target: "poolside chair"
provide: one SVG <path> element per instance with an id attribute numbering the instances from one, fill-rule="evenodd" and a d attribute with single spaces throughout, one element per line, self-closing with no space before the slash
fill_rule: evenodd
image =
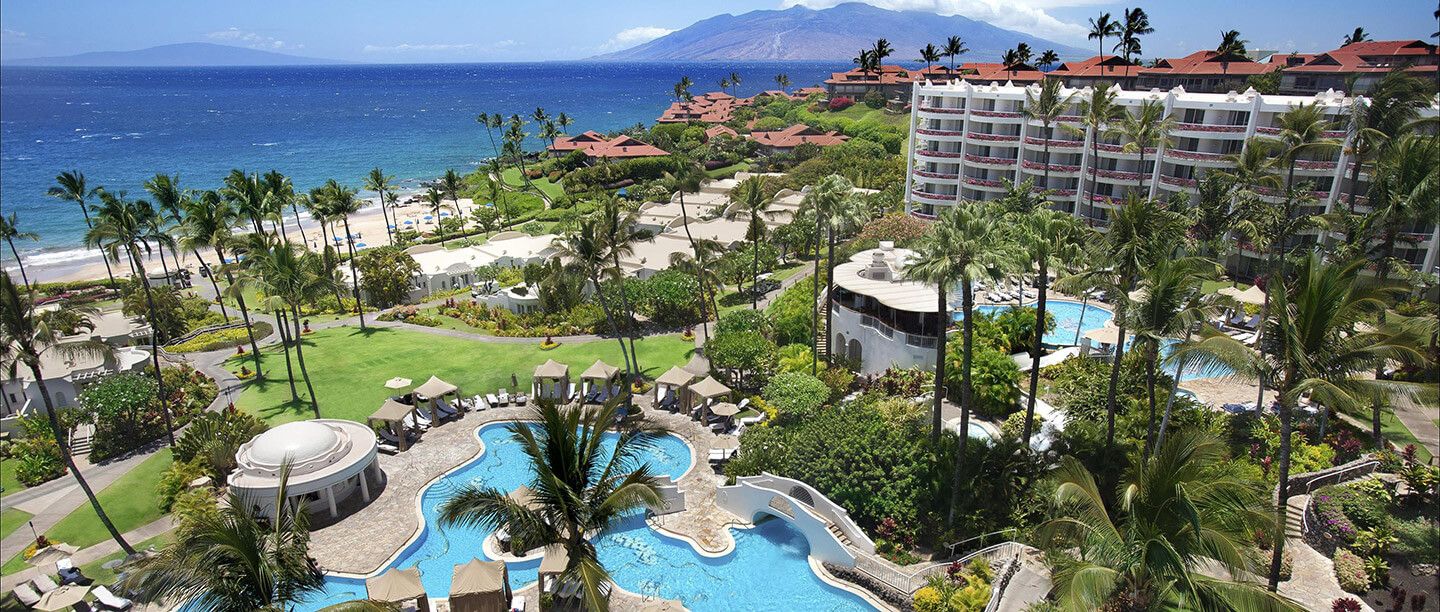
<path id="1" fill-rule="evenodd" d="M 450 420 L 458 417 L 460 411 L 450 406 L 443 398 L 436 398 L 434 405 L 435 410 L 441 419 Z"/>
<path id="2" fill-rule="evenodd" d="M 515 596 L 512 601 L 511 612 L 525 612 L 528 601 L 525 596 Z"/>
<path id="3" fill-rule="evenodd" d="M 499 400 L 495 394 L 486 394 L 485 399 L 485 406 L 488 408 L 499 407 Z"/>
<path id="4" fill-rule="evenodd" d="M 524 393 L 517 393 L 513 399 L 515 404 L 519 406 L 525 406 L 528 401 L 528 396 Z"/>
<path id="5" fill-rule="evenodd" d="M 41 574 L 30 581 L 36 591 L 43 595 L 60 587 L 47 575 Z"/>
<path id="6" fill-rule="evenodd" d="M 497 401 L 499 406 L 506 406 L 510 403 L 511 399 L 508 393 L 508 389 L 502 388 L 498 392 L 497 397 Z"/>
<path id="7" fill-rule="evenodd" d="M 433 424 L 431 418 L 420 412 L 410 412 L 405 418 L 403 422 L 408 427 L 421 429 L 430 428 Z"/>
<path id="8" fill-rule="evenodd" d="M 110 592 L 106 586 L 102 585 L 93 589 L 92 594 L 96 595 L 96 600 L 100 607 L 104 609 L 119 612 L 131 608 L 133 604 L 129 599 L 117 596 Z"/>
<path id="9" fill-rule="evenodd" d="M 12 592 L 13 596 L 27 609 L 32 608 L 40 602 L 41 596 L 27 584 L 22 583 L 14 588 Z"/>

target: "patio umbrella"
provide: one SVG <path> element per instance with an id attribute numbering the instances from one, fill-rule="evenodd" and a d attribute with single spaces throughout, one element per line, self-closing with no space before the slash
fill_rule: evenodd
<path id="1" fill-rule="evenodd" d="M 1238 302 L 1255 305 L 1263 305 L 1265 297 L 1265 292 L 1257 287 L 1253 286 L 1243 290 L 1233 287 L 1225 287 L 1218 290 L 1218 294 L 1230 297 Z"/>
<path id="2" fill-rule="evenodd" d="M 366 245 L 366 243 L 361 242 L 354 245 L 358 248 L 364 248 Z"/>
<path id="3" fill-rule="evenodd" d="M 28 562 L 31 566 L 41 567 L 52 566 L 54 562 L 62 559 L 71 557 L 79 548 L 64 544 L 54 544 L 36 553 Z"/>
<path id="4" fill-rule="evenodd" d="M 404 225 L 412 225 L 415 223 L 411 220 L 406 220 L 405 222 L 404 220 Z"/>
<path id="5" fill-rule="evenodd" d="M 67 610 L 80 603 L 91 590 L 90 586 L 66 585 L 45 593 L 33 607 L 35 610 L 52 611 Z"/>
<path id="6" fill-rule="evenodd" d="M 398 389 L 408 387 L 412 384 L 412 380 L 407 378 L 399 377 L 395 377 L 385 382 L 384 386 L 391 389 Z"/>
<path id="7" fill-rule="evenodd" d="M 712 448 L 716 449 L 727 450 L 735 449 L 739 448 L 739 441 L 738 437 L 731 435 L 722 435 L 716 437 L 715 441 L 712 444 Z"/>
<path id="8" fill-rule="evenodd" d="M 1106 325 L 1090 331 L 1085 334 L 1085 337 L 1102 344 L 1113 345 L 1117 344 L 1119 340 L 1119 328 L 1110 325 Z"/>
<path id="9" fill-rule="evenodd" d="M 729 417 L 739 413 L 739 409 L 736 404 L 729 402 L 720 402 L 715 404 L 710 408 L 710 412 L 716 416 Z"/>
<path id="10" fill-rule="evenodd" d="M 518 379 L 515 373 L 512 372 L 511 377 L 511 383 L 512 381 L 511 388 L 518 388 Z"/>

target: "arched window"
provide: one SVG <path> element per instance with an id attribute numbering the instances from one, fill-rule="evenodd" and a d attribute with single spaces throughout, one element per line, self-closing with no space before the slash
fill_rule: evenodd
<path id="1" fill-rule="evenodd" d="M 792 487 L 789 492 L 790 497 L 805 504 L 813 507 L 814 503 L 813 499 L 808 490 L 803 487 L 797 485 Z"/>

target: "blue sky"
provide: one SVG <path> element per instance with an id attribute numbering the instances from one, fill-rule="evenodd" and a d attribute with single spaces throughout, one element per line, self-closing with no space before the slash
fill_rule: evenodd
<path id="1" fill-rule="evenodd" d="M 0 5 L 0 53 L 12 58 L 75 54 L 87 51 L 132 49 L 170 43 L 204 41 L 266 49 L 299 55 L 363 62 L 455 62 L 577 59 L 637 44 L 706 17 L 801 4 L 821 9 L 841 0 L 524 0 L 418 0 L 402 2 L 319 0 L 198 1 L 172 0 L 4 0 Z M 1146 56 L 1173 55 L 1212 46 L 1222 30 L 1238 28 L 1254 48 L 1311 51 L 1333 48 L 1353 26 L 1364 26 L 1377 39 L 1423 37 L 1436 30 L 1433 0 L 1324 0 L 1296 1 L 1252 0 L 1167 0 L 1142 3 L 1157 31 L 1145 39 Z M 1089 18 L 1103 11 L 1118 13 L 1129 4 L 1091 0 L 866 0 L 879 6 L 962 15 L 1088 49 L 1083 27 Z"/>

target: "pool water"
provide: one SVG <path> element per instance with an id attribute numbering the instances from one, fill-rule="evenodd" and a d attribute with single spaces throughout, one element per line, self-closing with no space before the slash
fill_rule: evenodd
<path id="1" fill-rule="evenodd" d="M 686 542 L 663 536 L 649 528 L 639 514 L 620 521 L 595 541 L 601 560 L 621 588 L 634 592 L 681 600 L 690 610 L 749 609 L 784 609 L 865 610 L 870 608 L 860 597 L 821 582 L 808 567 L 808 545 L 802 534 L 782 520 L 765 521 L 752 530 L 735 530 L 736 551 L 720 559 L 701 557 Z M 481 547 L 490 530 L 466 527 L 438 528 L 438 507 L 458 488 L 471 482 L 510 491 L 532 480 L 527 458 L 502 424 L 489 424 L 478 431 L 485 452 L 474 461 L 440 478 L 422 492 L 421 506 L 426 528 L 388 567 L 418 567 L 427 593 L 436 599 L 448 596 L 453 566 L 475 558 L 488 560 Z M 663 435 L 647 455 L 652 473 L 678 480 L 691 466 L 691 448 L 676 435 Z M 324 589 L 297 608 L 312 610 L 365 596 L 364 580 L 327 575 Z M 510 585 L 514 591 L 536 581 L 540 559 L 508 565 Z M 604 433 L 605 449 L 612 451 L 619 435 Z"/>

